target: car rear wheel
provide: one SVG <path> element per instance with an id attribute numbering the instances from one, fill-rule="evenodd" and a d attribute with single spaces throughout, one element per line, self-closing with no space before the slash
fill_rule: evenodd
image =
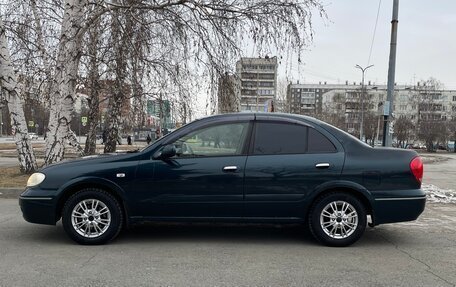
<path id="1" fill-rule="evenodd" d="M 361 202 L 355 197 L 347 193 L 333 192 L 322 196 L 315 201 L 310 211 L 309 218 L 309 225 L 312 235 L 320 242 L 329 246 L 348 246 L 356 242 L 361 237 L 365 230 L 367 221 L 367 217 L 365 208 Z"/>
<path id="2" fill-rule="evenodd" d="M 103 244 L 113 239 L 118 235 L 122 228 L 123 216 L 121 208 L 117 200 L 110 194 L 103 190 L 90 188 L 79 191 L 71 196 L 66 202 L 63 209 L 62 218 L 62 223 L 65 231 L 70 238 L 80 244 L 89 244 L 87 245 Z"/>

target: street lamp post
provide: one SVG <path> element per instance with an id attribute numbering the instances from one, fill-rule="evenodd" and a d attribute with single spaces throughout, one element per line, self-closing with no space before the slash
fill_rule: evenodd
<path id="1" fill-rule="evenodd" d="M 361 103 L 361 113 L 360 132 L 360 140 L 363 140 L 363 135 L 364 117 L 364 96 L 365 89 L 364 85 L 365 71 L 370 68 L 374 66 L 375 65 L 370 65 L 364 68 L 357 64 L 358 65 L 354 66 L 362 71 L 362 88 L 360 101 Z"/>

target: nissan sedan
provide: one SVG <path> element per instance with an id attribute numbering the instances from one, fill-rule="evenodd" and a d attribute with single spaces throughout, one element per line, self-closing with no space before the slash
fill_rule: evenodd
<path id="1" fill-rule="evenodd" d="M 297 223 L 309 228 L 314 237 L 323 244 L 331 246 L 346 246 L 354 243 L 362 236 L 367 224 L 373 226 L 381 224 L 415 220 L 424 210 L 426 198 L 421 186 L 424 166 L 416 151 L 390 148 L 372 148 L 347 133 L 314 118 L 296 115 L 269 113 L 240 113 L 214 116 L 195 121 L 169 134 L 136 153 L 108 154 L 67 161 L 48 166 L 30 176 L 26 189 L 21 195 L 19 201 L 25 220 L 34 223 L 55 225 L 60 219 L 68 236 L 80 244 L 103 244 L 115 238 L 123 228 L 143 221 L 215 222 Z"/>

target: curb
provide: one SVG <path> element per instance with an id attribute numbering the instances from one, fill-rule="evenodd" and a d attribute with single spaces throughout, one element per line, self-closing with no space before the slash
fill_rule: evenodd
<path id="1" fill-rule="evenodd" d="M 11 198 L 15 199 L 19 198 L 19 196 L 24 190 L 24 188 L 0 188 L 0 199 L 5 198 Z"/>

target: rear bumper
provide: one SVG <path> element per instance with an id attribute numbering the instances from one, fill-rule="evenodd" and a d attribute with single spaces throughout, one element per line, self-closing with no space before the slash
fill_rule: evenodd
<path id="1" fill-rule="evenodd" d="M 29 222 L 32 223 L 51 225 L 55 225 L 57 220 L 56 215 L 56 208 L 55 199 L 52 197 L 28 196 L 24 196 L 24 192 L 19 198 L 19 203 L 24 219 Z"/>
<path id="2" fill-rule="evenodd" d="M 374 199 L 374 223 L 375 225 L 416 220 L 424 210 L 426 202 L 426 194 L 420 189 L 416 190 L 409 190 L 402 192 L 395 192 L 395 197 L 380 197 Z M 399 197 L 399 193 L 403 195 L 408 195 Z"/>

